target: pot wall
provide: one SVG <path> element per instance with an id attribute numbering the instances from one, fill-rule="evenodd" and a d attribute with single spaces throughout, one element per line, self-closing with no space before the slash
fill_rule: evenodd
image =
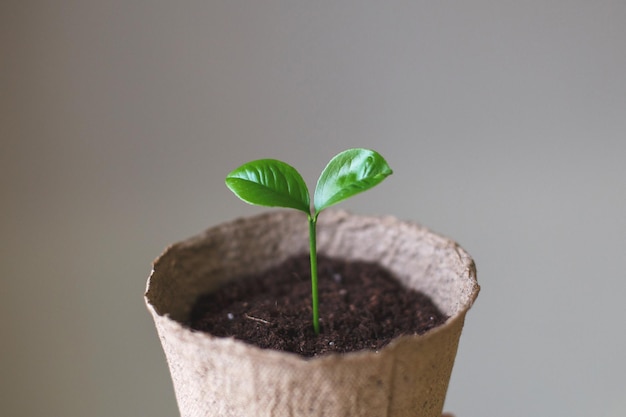
<path id="1" fill-rule="evenodd" d="M 421 336 L 400 337 L 378 352 L 360 352 L 307 359 L 288 353 L 260 349 L 242 342 L 190 331 L 181 324 L 187 317 L 196 298 L 231 279 L 280 264 L 290 256 L 308 252 L 308 230 L 305 215 L 294 211 L 278 211 L 223 224 L 169 248 L 155 262 L 146 293 L 146 303 L 154 319 L 169 365 L 182 417 L 217 416 L 224 417 L 305 416 L 407 416 L 440 417 L 465 315 L 479 292 L 474 264 L 467 253 L 456 244 L 419 226 L 389 217 L 371 217 L 330 210 L 320 215 L 318 222 L 318 252 L 329 256 L 375 261 L 394 272 L 406 285 L 427 293 L 444 313 L 451 316 L 445 324 Z"/>

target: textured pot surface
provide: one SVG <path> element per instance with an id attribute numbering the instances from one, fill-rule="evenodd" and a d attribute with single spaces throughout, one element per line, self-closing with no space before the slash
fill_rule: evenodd
<path id="1" fill-rule="evenodd" d="M 378 352 L 363 351 L 340 355 L 334 354 L 308 359 L 289 353 L 261 349 L 229 338 L 218 338 L 204 333 L 194 332 L 183 326 L 197 297 L 232 279 L 277 265 L 293 255 L 308 253 L 308 228 L 305 215 L 295 211 L 276 211 L 223 224 L 170 247 L 155 261 L 145 296 L 147 306 L 154 319 L 171 372 L 179 408 L 183 417 L 337 416 L 440 417 L 466 312 L 471 306 L 479 291 L 474 264 L 470 256 L 454 242 L 417 225 L 392 218 L 353 215 L 343 211 L 327 210 L 318 219 L 318 253 L 353 260 L 375 261 L 393 272 L 407 286 L 428 294 L 449 319 L 445 324 L 421 336 L 406 336 L 396 339 Z"/>

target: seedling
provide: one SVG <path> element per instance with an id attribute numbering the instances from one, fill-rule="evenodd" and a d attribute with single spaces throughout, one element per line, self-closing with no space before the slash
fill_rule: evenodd
<path id="1" fill-rule="evenodd" d="M 315 190 L 312 207 L 308 189 L 301 175 L 296 169 L 282 161 L 271 159 L 261 159 L 246 163 L 228 174 L 225 181 L 228 188 L 240 199 L 250 204 L 263 206 L 291 208 L 306 212 L 308 220 L 312 295 L 313 327 L 316 335 L 320 333 L 316 237 L 316 227 L 317 219 L 321 211 L 350 197 L 374 187 L 393 172 L 382 156 L 374 151 L 366 149 L 349 149 L 338 154 L 332 158 L 320 175 Z"/>

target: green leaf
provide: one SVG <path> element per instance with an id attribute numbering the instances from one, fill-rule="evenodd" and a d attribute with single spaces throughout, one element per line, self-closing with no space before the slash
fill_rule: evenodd
<path id="1" fill-rule="evenodd" d="M 328 164 L 322 173 L 317 183 L 314 198 L 315 216 L 324 209 L 343 200 L 374 187 L 387 177 L 392 171 L 382 156 L 374 151 L 366 149 L 350 149 L 336 155 Z"/>
<path id="2" fill-rule="evenodd" d="M 310 198 L 306 183 L 296 169 L 285 163 L 274 159 L 261 159 L 244 164 L 227 175 L 225 182 L 227 187 L 240 199 L 250 204 L 264 206 L 294 208 L 310 214 Z"/>

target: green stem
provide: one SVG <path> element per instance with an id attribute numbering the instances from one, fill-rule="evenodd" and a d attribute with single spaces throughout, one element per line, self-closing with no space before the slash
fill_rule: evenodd
<path id="1" fill-rule="evenodd" d="M 309 221 L 310 261 L 311 271 L 312 302 L 313 318 L 313 326 L 315 334 L 319 335 L 320 332 L 319 317 L 318 281 L 317 266 L 316 237 L 316 227 L 317 215 L 311 216 L 309 215 L 308 219 Z"/>

